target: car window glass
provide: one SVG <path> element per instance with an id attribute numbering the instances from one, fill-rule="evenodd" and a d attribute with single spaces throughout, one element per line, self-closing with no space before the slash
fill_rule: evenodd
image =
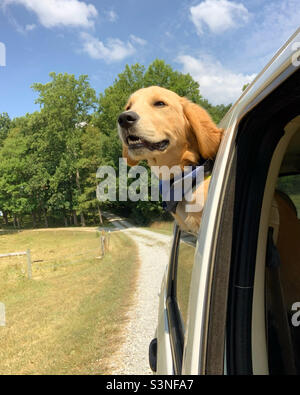
<path id="1" fill-rule="evenodd" d="M 296 174 L 298 175 L 291 175 L 278 178 L 277 189 L 278 190 L 286 194 L 293 203 L 296 208 L 297 212 L 297 217 L 300 218 L 300 174 Z"/>
<path id="2" fill-rule="evenodd" d="M 183 327 L 186 327 L 189 295 L 191 280 L 192 271 L 194 262 L 195 249 L 196 243 L 196 237 L 193 235 L 182 231 L 180 238 L 178 255 L 177 262 L 176 292 L 176 297 L 178 306 L 183 323 Z"/>
<path id="3" fill-rule="evenodd" d="M 266 276 L 266 304 L 267 336 L 269 367 L 270 374 L 300 374 L 300 222 L 299 218 L 300 198 L 300 174 L 297 175 L 280 177 L 277 184 L 277 190 L 275 194 L 275 199 L 278 210 L 278 232 L 269 229 L 269 237 L 267 249 Z"/>

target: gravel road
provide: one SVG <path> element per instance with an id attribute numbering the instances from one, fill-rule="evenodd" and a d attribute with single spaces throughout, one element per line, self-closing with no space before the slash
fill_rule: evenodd
<path id="1" fill-rule="evenodd" d="M 124 331 L 124 342 L 121 346 L 118 352 L 113 355 L 110 362 L 110 373 L 124 375 L 143 375 L 152 374 L 148 361 L 148 351 L 149 343 L 153 338 L 157 324 L 159 296 L 162 278 L 168 262 L 171 245 L 171 237 L 147 230 L 136 228 L 125 228 L 129 224 L 118 218 L 113 220 L 114 226 L 124 232 L 136 242 L 138 248 L 141 265 L 138 277 L 138 282 L 132 307 L 127 314 L 128 321 Z"/>

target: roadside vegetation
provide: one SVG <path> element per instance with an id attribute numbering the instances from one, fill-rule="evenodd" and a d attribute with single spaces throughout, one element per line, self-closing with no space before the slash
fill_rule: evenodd
<path id="1" fill-rule="evenodd" d="M 30 223 L 35 227 L 102 225 L 102 208 L 135 219 L 139 225 L 146 224 L 163 215 L 159 202 L 142 201 L 136 202 L 117 202 L 100 203 L 96 197 L 96 187 L 100 181 L 95 178 L 98 167 L 105 165 L 113 166 L 118 173 L 119 160 L 122 151 L 117 131 L 117 118 L 124 108 L 129 96 L 137 89 L 154 85 L 158 85 L 174 91 L 207 109 L 217 124 L 231 106 L 213 106 L 201 96 L 201 86 L 188 74 L 184 74 L 174 70 L 162 60 L 157 59 L 147 68 L 140 64 L 127 65 L 124 70 L 104 92 L 97 94 L 91 85 L 87 75 L 75 76 L 71 74 L 51 72 L 47 84 L 35 83 L 31 86 L 37 97 L 36 101 L 40 106 L 39 111 L 13 119 L 6 113 L 0 113 L 0 216 L 4 225 L 22 228 Z"/>
<path id="2" fill-rule="evenodd" d="M 172 235 L 173 233 L 174 224 L 174 220 L 170 220 L 166 221 L 154 221 L 152 224 L 145 228 L 145 229 L 153 231 L 159 233 L 167 235 Z"/>
<path id="3" fill-rule="evenodd" d="M 0 374 L 108 374 L 108 359 L 121 343 L 122 330 L 126 313 L 132 301 L 138 267 L 137 254 L 135 244 L 124 233 L 116 232 L 111 234 L 110 249 L 103 259 L 99 259 L 100 251 L 100 242 L 96 232 L 58 231 L 23 231 L 18 233 L 0 236 L 0 249 L 2 253 L 31 249 L 33 280 L 27 280 L 26 257 L 0 258 L 0 300 L 6 306 L 6 327 L 0 327 Z"/>

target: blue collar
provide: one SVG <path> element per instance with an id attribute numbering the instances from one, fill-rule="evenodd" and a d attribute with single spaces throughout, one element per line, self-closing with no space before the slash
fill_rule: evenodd
<path id="1" fill-rule="evenodd" d="M 199 165 L 195 166 L 190 166 L 191 171 L 187 172 L 182 172 L 182 174 L 170 180 L 159 180 L 159 191 L 162 198 L 167 196 L 167 200 L 162 200 L 162 206 L 165 211 L 175 213 L 178 203 L 182 201 L 185 194 L 195 187 L 201 173 L 204 174 L 205 179 L 210 175 L 213 167 L 214 162 L 211 160 L 206 160 L 205 162 Z M 189 186 L 188 191 L 186 188 L 187 184 Z"/>

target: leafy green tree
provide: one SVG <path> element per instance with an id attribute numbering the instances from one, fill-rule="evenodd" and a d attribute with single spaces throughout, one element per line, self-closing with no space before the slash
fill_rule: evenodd
<path id="1" fill-rule="evenodd" d="M 45 120 L 45 127 L 41 130 L 42 134 L 42 145 L 37 149 L 42 157 L 48 161 L 49 165 L 48 172 L 50 175 L 50 196 L 46 210 L 54 212 L 61 212 L 67 225 L 67 216 L 71 214 L 80 214 L 82 226 L 86 225 L 85 224 L 84 212 L 74 213 L 75 207 L 77 207 L 77 197 L 81 192 L 80 177 L 78 165 L 81 156 L 80 147 L 81 136 L 83 132 L 83 128 L 89 121 L 91 117 L 91 111 L 95 108 L 96 96 L 95 91 L 90 86 L 87 76 L 83 75 L 76 79 L 74 75 L 50 73 L 51 81 L 46 84 L 34 84 L 33 89 L 40 94 L 37 101 L 41 106 L 41 115 Z"/>
<path id="2" fill-rule="evenodd" d="M 199 89 L 199 84 L 188 74 L 184 74 L 180 72 L 173 70 L 171 66 L 167 64 L 162 60 L 156 59 L 148 68 L 144 75 L 144 87 L 155 86 L 159 86 L 171 90 L 175 92 L 180 96 L 186 97 L 192 101 L 196 103 L 200 104 L 201 100 L 201 97 Z"/>
<path id="3" fill-rule="evenodd" d="M 4 141 L 7 136 L 11 125 L 11 121 L 9 116 L 5 111 L 4 113 L 0 113 L 0 147 L 2 146 Z"/>
<path id="4" fill-rule="evenodd" d="M 103 221 L 101 211 L 101 205 L 96 196 L 96 190 L 98 181 L 96 178 L 96 172 L 99 166 L 104 163 L 102 154 L 103 150 L 103 143 L 107 136 L 101 135 L 99 128 L 98 128 L 90 124 L 85 129 L 83 134 L 81 137 L 81 158 L 78 163 L 80 173 L 81 177 L 82 189 L 80 196 L 78 196 L 77 210 L 89 213 L 89 220 L 93 220 L 97 216 L 99 219 L 100 225 Z"/>
<path id="5" fill-rule="evenodd" d="M 250 84 L 251 83 L 246 83 L 248 84 L 244 84 L 242 88 L 242 92 L 244 92 Z"/>
<path id="6" fill-rule="evenodd" d="M 22 215 L 29 212 L 29 200 L 25 190 L 28 179 L 28 167 L 27 154 L 28 150 L 26 137 L 24 136 L 19 128 L 13 128 L 9 133 L 0 152 L 0 197 L 1 207 L 3 211 L 12 215 L 15 227 L 20 227 Z"/>

